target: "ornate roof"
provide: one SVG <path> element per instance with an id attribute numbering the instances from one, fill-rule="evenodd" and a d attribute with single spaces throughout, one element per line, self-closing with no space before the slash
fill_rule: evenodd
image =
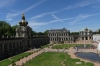
<path id="1" fill-rule="evenodd" d="M 86 27 L 87 28 L 83 28 L 82 30 L 79 31 L 82 32 L 92 32 L 92 30 Z"/>
<path id="2" fill-rule="evenodd" d="M 47 31 L 49 32 L 71 32 L 65 28 L 61 28 L 63 29 L 53 29 Z"/>
<path id="3" fill-rule="evenodd" d="M 22 19 L 19 23 L 20 26 L 27 26 L 28 24 L 27 20 L 26 22 L 25 19 L 24 12 L 22 15 Z"/>

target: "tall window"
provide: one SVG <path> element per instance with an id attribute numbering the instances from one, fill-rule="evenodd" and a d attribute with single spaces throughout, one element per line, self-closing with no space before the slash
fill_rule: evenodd
<path id="1" fill-rule="evenodd" d="M 82 37 L 82 40 L 84 40 L 84 37 Z"/>
<path id="2" fill-rule="evenodd" d="M 90 38 L 91 40 L 91 37 Z"/>
<path id="3" fill-rule="evenodd" d="M 86 37 L 85 37 L 87 41 L 88 39 L 87 35 Z"/>
<path id="4" fill-rule="evenodd" d="M 67 38 L 66 39 L 67 41 Z"/>

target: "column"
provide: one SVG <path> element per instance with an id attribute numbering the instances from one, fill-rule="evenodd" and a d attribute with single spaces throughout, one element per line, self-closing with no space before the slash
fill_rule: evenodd
<path id="1" fill-rule="evenodd" d="M 84 36 L 84 40 L 87 40 L 85 38 Z"/>
<path id="2" fill-rule="evenodd" d="M 90 40 L 90 37 L 88 35 L 88 40 Z"/>
<path id="3" fill-rule="evenodd" d="M 68 32 L 67 31 L 67 36 L 69 36 Z"/>

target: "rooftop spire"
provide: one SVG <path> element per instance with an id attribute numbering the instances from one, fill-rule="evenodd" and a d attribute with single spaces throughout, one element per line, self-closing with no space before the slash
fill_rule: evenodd
<path id="1" fill-rule="evenodd" d="M 22 15 L 22 22 L 25 22 L 25 17 L 23 12 Z"/>

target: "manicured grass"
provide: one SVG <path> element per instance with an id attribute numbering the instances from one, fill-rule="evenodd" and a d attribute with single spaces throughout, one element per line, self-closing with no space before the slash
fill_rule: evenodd
<path id="1" fill-rule="evenodd" d="M 84 61 L 80 61 L 80 59 L 74 59 L 70 58 L 70 57 L 67 53 L 67 58 L 65 62 L 64 60 L 65 65 L 68 66 L 94 66 L 94 64 L 90 62 L 85 63 Z M 81 62 L 81 64 L 76 64 L 76 62 Z"/>
<path id="2" fill-rule="evenodd" d="M 38 56 L 32 60 L 26 63 L 24 66 L 62 66 L 61 63 L 61 62 L 65 57 L 64 53 L 60 53 L 50 52 L 46 52 L 48 53 L 44 53 Z"/>
<path id="3" fill-rule="evenodd" d="M 8 59 L 4 59 L 6 60 L 0 61 L 0 66 L 7 66 L 12 63 L 12 61 Z"/>
<path id="4" fill-rule="evenodd" d="M 33 53 L 31 52 L 25 52 L 27 53 L 22 53 L 14 56 L 9 59 L 7 59 L 0 61 L 0 66 L 8 66 L 8 65 L 17 61 L 24 57 L 28 56 L 29 55 Z"/>
<path id="5" fill-rule="evenodd" d="M 59 44 L 61 45 L 56 45 L 51 48 L 56 49 L 64 49 L 62 48 L 69 49 L 71 47 L 80 46 L 84 46 L 84 44 Z M 90 46 L 90 44 L 87 44 L 87 46 Z"/>
<path id="6" fill-rule="evenodd" d="M 61 64 L 62 61 L 64 61 L 64 63 L 66 66 L 87 66 L 85 65 L 85 62 L 79 60 L 79 59 L 71 59 L 70 56 L 67 53 L 61 53 L 61 52 L 46 52 L 46 53 L 42 53 L 42 54 L 36 57 L 37 57 L 29 61 L 26 64 L 24 64 L 24 66 L 63 66 Z M 94 66 L 94 64 L 91 63 L 86 63 L 88 66 Z M 82 62 L 83 63 L 78 65 L 78 64 L 76 64 L 76 62 Z M 65 59 L 66 59 L 66 60 Z M 64 60 L 65 60 L 65 61 Z"/>

